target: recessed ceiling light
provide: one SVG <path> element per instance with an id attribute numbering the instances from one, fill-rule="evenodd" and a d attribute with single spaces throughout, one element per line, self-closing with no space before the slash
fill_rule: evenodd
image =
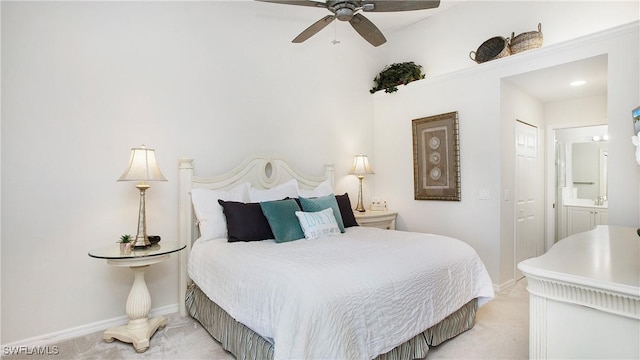
<path id="1" fill-rule="evenodd" d="M 570 83 L 570 86 L 581 86 L 587 83 L 586 82 L 585 80 L 575 80 Z"/>

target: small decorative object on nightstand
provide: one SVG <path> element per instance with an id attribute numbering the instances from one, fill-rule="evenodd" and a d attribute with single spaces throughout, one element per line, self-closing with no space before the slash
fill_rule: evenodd
<path id="1" fill-rule="evenodd" d="M 89 256 L 101 259 L 106 259 L 108 264 L 121 267 L 130 267 L 134 272 L 134 281 L 126 303 L 126 312 L 129 318 L 128 324 L 107 329 L 103 335 L 103 339 L 108 342 L 112 342 L 116 339 L 125 342 L 132 343 L 137 352 L 144 352 L 149 348 L 151 336 L 159 329 L 165 328 L 168 320 L 162 316 L 151 318 L 147 317 L 151 307 L 151 298 L 144 277 L 144 273 L 147 267 L 153 264 L 159 263 L 169 258 L 171 253 L 177 252 L 185 248 L 185 245 L 181 245 L 176 242 L 165 242 L 161 244 L 156 244 L 143 248 L 137 248 L 127 253 L 121 252 L 118 245 L 111 245 L 90 251 Z"/>
<path id="2" fill-rule="evenodd" d="M 120 238 L 119 242 L 120 252 L 124 254 L 128 254 L 130 253 L 132 248 L 131 235 L 127 234 L 123 234 Z"/>
<path id="3" fill-rule="evenodd" d="M 395 227 L 397 212 L 387 210 L 383 211 L 378 211 L 368 210 L 365 212 L 353 212 L 356 220 L 360 226 L 375 227 L 383 229 L 391 230 L 395 230 L 396 225 Z"/>

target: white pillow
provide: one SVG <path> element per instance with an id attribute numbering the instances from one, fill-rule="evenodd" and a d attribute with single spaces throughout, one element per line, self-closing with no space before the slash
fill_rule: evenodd
<path id="1" fill-rule="evenodd" d="M 218 199 L 229 201 L 248 202 L 249 198 L 249 190 L 250 184 L 247 182 L 228 190 L 191 189 L 191 196 L 195 214 L 199 222 L 200 238 L 204 240 L 227 237 L 227 225 L 222 206 L 218 203 Z"/>
<path id="2" fill-rule="evenodd" d="M 251 202 L 260 202 L 280 200 L 287 197 L 292 198 L 298 198 L 298 184 L 296 180 L 292 179 L 273 188 L 265 190 L 261 189 L 254 188 L 250 188 L 249 193 L 249 197 Z"/>
<path id="3" fill-rule="evenodd" d="M 325 236 L 338 235 L 341 233 L 332 208 L 328 208 L 318 212 L 308 212 L 296 211 L 295 214 L 298 218 L 300 225 L 304 233 L 306 239 L 316 239 Z"/>
<path id="4" fill-rule="evenodd" d="M 321 197 L 331 195 L 335 194 L 334 193 L 333 189 L 329 180 L 326 180 L 320 184 L 313 190 L 299 189 L 299 196 L 307 198 Z"/>

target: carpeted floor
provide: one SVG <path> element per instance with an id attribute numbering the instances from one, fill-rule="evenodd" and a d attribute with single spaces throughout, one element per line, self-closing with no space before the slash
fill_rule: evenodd
<path id="1" fill-rule="evenodd" d="M 528 294 L 526 290 L 526 280 L 524 279 L 509 289 L 497 294 L 495 298 L 478 310 L 475 326 L 470 330 L 430 350 L 425 360 L 450 359 L 507 359 L 511 360 L 528 359 Z M 27 359 L 31 360 L 42 359 L 185 359 L 193 360 L 204 359 L 235 359 L 227 352 L 193 319 L 173 314 L 168 317 L 168 325 L 152 337 L 150 348 L 144 353 L 137 353 L 131 345 L 119 342 L 107 343 L 102 340 L 102 331 L 54 344 L 58 351 L 57 355 L 42 356 L 36 355 L 14 356 L 2 356 L 8 360 Z"/>

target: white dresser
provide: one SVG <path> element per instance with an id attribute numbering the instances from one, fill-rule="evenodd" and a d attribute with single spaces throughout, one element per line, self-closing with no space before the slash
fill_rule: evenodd
<path id="1" fill-rule="evenodd" d="M 593 230 L 573 235 L 559 241 L 545 255 L 520 262 L 517 267 L 527 276 L 530 298 L 530 338 L 529 351 L 530 359 L 572 358 L 589 359 L 640 359 L 640 239 L 635 228 L 610 226 L 603 225 Z"/>

